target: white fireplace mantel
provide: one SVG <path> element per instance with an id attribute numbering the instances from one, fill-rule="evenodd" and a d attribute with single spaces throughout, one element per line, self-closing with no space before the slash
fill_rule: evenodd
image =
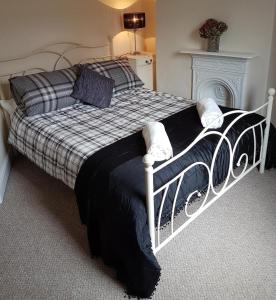
<path id="1" fill-rule="evenodd" d="M 185 49 L 177 52 L 181 54 L 191 55 L 192 59 L 192 68 L 193 72 L 192 85 L 192 100 L 198 100 L 207 97 L 212 97 L 221 105 L 239 108 L 241 108 L 244 100 L 244 91 L 247 72 L 248 61 L 257 55 L 250 53 L 228 52 L 223 51 L 219 52 L 210 52 L 199 50 L 191 50 Z"/>
<path id="2" fill-rule="evenodd" d="M 183 50 L 182 50 L 177 51 L 181 54 L 186 54 L 204 56 L 208 56 L 225 57 L 232 58 L 249 59 L 256 57 L 256 55 L 252 53 L 233 52 L 228 51 L 212 52 L 205 51 L 201 50 L 193 50 L 185 49 Z"/>

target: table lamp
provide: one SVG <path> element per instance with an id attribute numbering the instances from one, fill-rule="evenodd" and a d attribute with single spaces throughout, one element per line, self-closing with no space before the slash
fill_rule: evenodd
<path id="1" fill-rule="evenodd" d="M 123 15 L 124 23 L 124 28 L 126 29 L 130 29 L 134 30 L 134 41 L 135 45 L 133 54 L 139 54 L 141 53 L 137 51 L 136 46 L 136 32 L 137 30 L 145 27 L 145 13 L 138 12 L 135 13 L 126 13 Z"/>

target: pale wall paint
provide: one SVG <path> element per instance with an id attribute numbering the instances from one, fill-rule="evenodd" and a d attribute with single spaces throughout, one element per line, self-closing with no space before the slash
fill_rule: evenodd
<path id="1" fill-rule="evenodd" d="M 270 69 L 268 84 L 268 88 L 271 87 L 272 87 L 276 88 L 276 7 L 275 10 L 274 27 L 273 36 L 271 52 Z M 272 121 L 275 126 L 276 126 L 276 99 L 275 99 L 273 107 Z"/>
<path id="2" fill-rule="evenodd" d="M 118 10 L 104 4 L 97 0 L 57 0 L 53 1 L 37 0 L 26 0 L 22 1 L 14 0 L 0 0 L 0 5 L 2 13 L 0 19 L 0 58 L 6 58 L 23 55 L 42 46 L 61 41 L 73 41 L 85 44 L 96 45 L 106 43 L 107 35 L 114 36 L 114 46 L 115 54 L 120 54 L 131 51 L 133 47 L 133 35 L 129 32 L 122 32 L 122 17 L 123 12 L 139 11 L 143 10 L 142 1 L 137 1 L 129 0 L 129 3 L 136 2 L 123 10 Z M 0 169 L 7 154 L 7 142 L 6 144 L 7 130 L 1 110 L 0 113 Z M 144 45 L 143 34 L 143 29 L 138 34 L 138 49 L 143 50 Z M 124 0 L 124 8 L 126 5 L 128 0 Z M 112 0 L 110 3 L 114 4 L 116 0 Z"/>
<path id="3" fill-rule="evenodd" d="M 121 19 L 121 16 L 124 11 L 136 11 L 142 9 L 142 1 L 137 1 L 131 6 L 123 10 L 114 9 L 96 0 L 57 0 L 53 1 L 37 0 L 23 0 L 25 1 L 12 0 L 6 1 L 0 0 L 2 11 L 6 12 L 0 16 L 0 42 L 1 46 L 0 51 L 0 57 L 15 56 L 29 51 L 50 43 L 62 41 L 77 41 L 81 43 L 99 44 L 105 42 L 108 35 L 115 36 L 123 31 Z M 120 54 L 120 45 L 123 51 L 128 50 L 130 41 L 121 39 L 118 45 L 114 45 Z M 143 34 L 143 30 L 139 33 Z"/>
<path id="4" fill-rule="evenodd" d="M 212 17 L 226 22 L 230 29 L 222 36 L 221 43 L 221 49 L 229 51 L 250 52 L 256 53 L 259 57 L 252 61 L 248 83 L 248 91 L 246 95 L 247 102 L 244 107 L 249 109 L 263 103 L 267 86 L 272 35 L 275 6 L 275 0 L 234 0 L 230 1 L 226 0 L 174 0 L 170 1 L 164 0 L 159 0 L 156 2 L 157 8 L 157 88 L 161 90 L 169 92 L 189 98 L 191 97 L 191 59 L 187 56 L 179 55 L 175 54 L 178 49 L 188 48 L 193 49 L 203 49 L 205 45 L 205 40 L 200 38 L 198 34 L 198 28 L 206 19 Z"/>
<path id="5" fill-rule="evenodd" d="M 142 0 L 143 8 L 146 14 L 146 26 L 144 30 L 144 34 L 145 50 L 146 51 L 154 53 L 156 52 L 156 0 Z"/>

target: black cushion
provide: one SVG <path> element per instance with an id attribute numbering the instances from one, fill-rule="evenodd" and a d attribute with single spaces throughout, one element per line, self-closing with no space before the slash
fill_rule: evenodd
<path id="1" fill-rule="evenodd" d="M 90 104 L 99 108 L 104 108 L 109 107 L 111 101 L 114 85 L 114 80 L 110 78 L 105 77 L 94 71 L 83 66 L 82 66 L 80 70 L 80 74 L 74 85 L 73 92 L 71 96 L 85 103 Z"/>

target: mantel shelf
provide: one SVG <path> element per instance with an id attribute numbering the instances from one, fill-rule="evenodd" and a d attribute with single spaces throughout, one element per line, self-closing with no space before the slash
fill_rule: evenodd
<path id="1" fill-rule="evenodd" d="M 248 59 L 252 59 L 256 57 L 257 57 L 257 55 L 252 53 L 231 52 L 226 51 L 214 52 L 209 52 L 201 50 L 194 50 L 188 49 L 185 49 L 177 51 L 179 54 L 188 54 L 192 56 L 206 56 L 225 57 L 231 58 Z"/>

